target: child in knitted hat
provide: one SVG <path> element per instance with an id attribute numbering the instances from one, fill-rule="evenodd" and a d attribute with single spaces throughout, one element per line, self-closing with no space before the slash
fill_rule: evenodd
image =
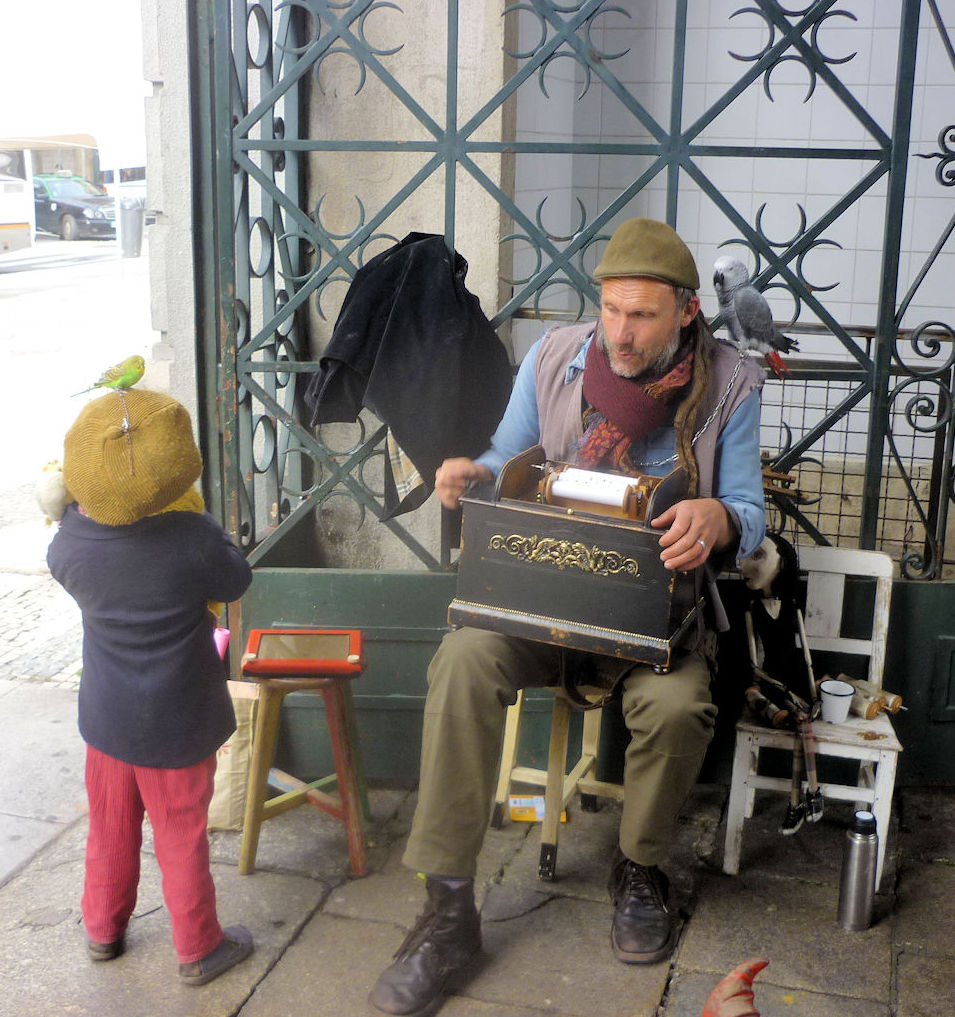
<path id="1" fill-rule="evenodd" d="M 203 467 L 186 408 L 167 395 L 143 389 L 110 392 L 86 405 L 65 437 L 62 472 L 71 499 L 46 557 L 52 574 L 77 601 L 83 617 L 83 669 L 79 693 L 79 728 L 87 744 L 86 783 L 89 801 L 89 829 L 82 908 L 90 958 L 109 961 L 123 953 L 125 932 L 137 899 L 143 814 L 149 814 L 182 982 L 193 985 L 206 984 L 252 952 L 252 936 L 242 925 L 223 929 L 218 920 L 206 828 L 218 749 L 235 729 L 235 717 L 214 640 L 208 601 L 232 601 L 243 595 L 251 580 L 251 568 L 220 525 L 204 511 L 201 496 L 193 486 Z"/>

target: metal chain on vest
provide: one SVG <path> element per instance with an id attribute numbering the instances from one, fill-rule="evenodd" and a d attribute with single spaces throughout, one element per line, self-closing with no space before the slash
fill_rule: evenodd
<path id="1" fill-rule="evenodd" d="M 695 446 L 698 439 L 702 436 L 725 404 L 738 375 L 746 356 L 745 351 L 739 348 L 739 357 L 726 387 L 717 404 L 692 439 L 691 446 Z M 661 466 L 678 460 L 678 453 L 661 460 L 647 462 L 646 460 L 634 466 L 649 467 Z"/>

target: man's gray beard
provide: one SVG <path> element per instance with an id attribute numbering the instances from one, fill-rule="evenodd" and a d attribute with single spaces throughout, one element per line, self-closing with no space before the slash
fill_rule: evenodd
<path id="1" fill-rule="evenodd" d="M 681 334 L 679 330 L 669 344 L 663 349 L 654 362 L 638 370 L 629 371 L 622 369 L 614 363 L 609 350 L 605 333 L 601 328 L 598 332 L 598 342 L 601 349 L 607 356 L 612 371 L 620 377 L 635 380 L 647 375 L 654 375 L 660 378 L 669 371 L 673 364 L 681 342 Z"/>

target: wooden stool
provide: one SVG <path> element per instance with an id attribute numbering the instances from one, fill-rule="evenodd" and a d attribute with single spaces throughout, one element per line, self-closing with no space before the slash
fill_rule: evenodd
<path id="1" fill-rule="evenodd" d="M 544 816 L 542 821 L 538 876 L 542 881 L 553 881 L 556 877 L 557 842 L 561 814 L 575 794 L 580 794 L 582 811 L 597 811 L 596 799 L 603 796 L 623 802 L 623 785 L 600 780 L 596 778 L 602 709 L 598 706 L 584 712 L 580 758 L 567 774 L 566 769 L 570 722 L 573 708 L 560 686 L 548 687 L 554 693 L 547 770 L 519 765 L 517 761 L 525 690 L 519 690 L 516 702 L 507 710 L 500 768 L 491 825 L 496 828 L 503 825 L 513 784 L 525 784 L 545 788 Z M 606 690 L 584 687 L 578 690 L 594 703 L 606 697 Z"/>
<path id="2" fill-rule="evenodd" d="M 345 635 L 339 630 L 253 630 L 242 664 L 243 675 L 257 681 L 259 694 L 238 871 L 244 875 L 253 872 L 262 822 L 300 805 L 309 804 L 345 823 L 352 871 L 358 877 L 368 873 L 362 820 L 368 816 L 367 795 L 357 741 L 350 681 L 361 670 L 360 633 L 350 632 L 350 651 L 339 658 L 304 657 L 296 659 L 262 655 L 277 648 L 262 636 L 284 636 L 287 650 L 316 649 L 305 641 L 307 636 Z M 272 767 L 284 697 L 294 691 L 310 691 L 322 694 L 336 773 L 309 783 Z M 285 792 L 267 800 L 269 784 Z M 326 790 L 335 784 L 335 793 Z M 282 668 L 287 674 L 275 674 Z"/>

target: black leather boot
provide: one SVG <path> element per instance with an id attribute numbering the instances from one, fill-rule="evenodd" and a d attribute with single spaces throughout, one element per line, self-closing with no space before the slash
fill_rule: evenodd
<path id="1" fill-rule="evenodd" d="M 675 944 L 677 929 L 674 915 L 667 905 L 669 885 L 668 877 L 655 866 L 642 866 L 630 860 L 618 848 L 615 854 L 608 887 L 614 907 L 611 941 L 613 951 L 618 960 L 632 964 L 650 964 L 663 960 L 670 954 Z"/>
<path id="2" fill-rule="evenodd" d="M 444 882 L 428 878 L 426 882 L 428 901 L 425 910 L 394 956 L 394 962 L 382 972 L 369 996 L 369 1002 L 384 1013 L 412 1017 L 428 1013 L 456 976 L 462 974 L 481 951 L 480 918 L 475 906 L 473 881 L 469 880 L 466 885 L 451 890 Z"/>

